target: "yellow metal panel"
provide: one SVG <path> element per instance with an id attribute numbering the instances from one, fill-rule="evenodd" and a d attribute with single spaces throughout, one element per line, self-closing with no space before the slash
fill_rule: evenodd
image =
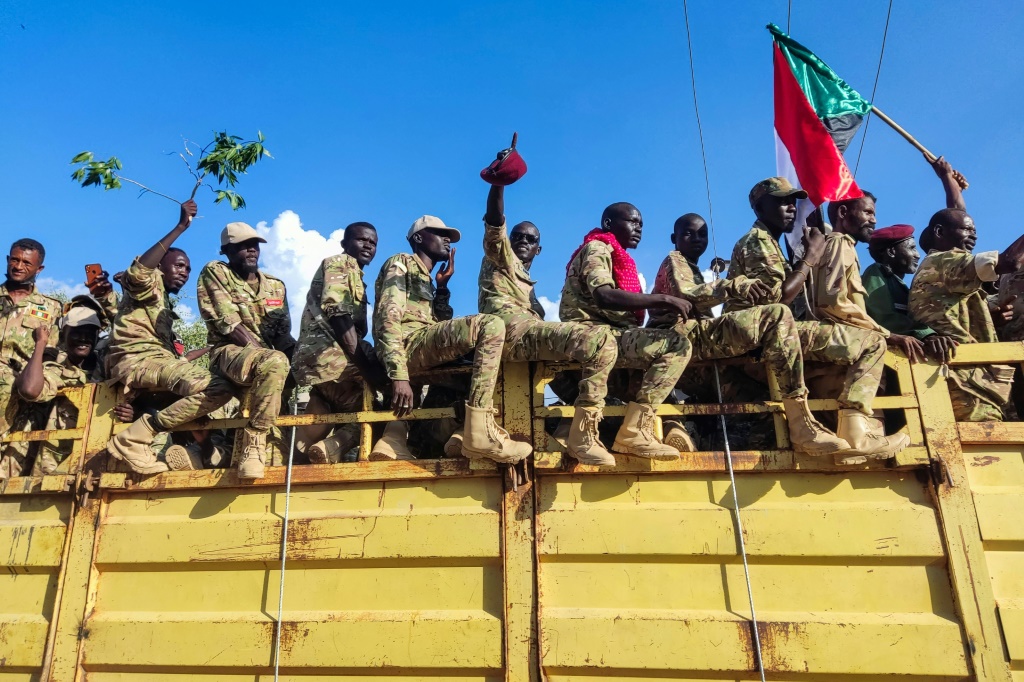
<path id="1" fill-rule="evenodd" d="M 1018 600 L 999 600 L 999 616 L 1011 661 L 1018 666 L 1024 665 L 1024 599 Z"/>

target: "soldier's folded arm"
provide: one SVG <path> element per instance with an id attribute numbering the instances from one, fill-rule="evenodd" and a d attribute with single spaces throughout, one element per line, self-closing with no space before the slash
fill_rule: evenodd
<path id="1" fill-rule="evenodd" d="M 251 345 L 263 348 L 263 342 L 243 325 L 239 308 L 234 302 L 225 284 L 218 279 L 218 270 L 207 266 L 202 272 L 197 285 L 199 292 L 198 299 L 201 316 L 217 333 L 230 339 L 232 343 L 241 346 Z"/>

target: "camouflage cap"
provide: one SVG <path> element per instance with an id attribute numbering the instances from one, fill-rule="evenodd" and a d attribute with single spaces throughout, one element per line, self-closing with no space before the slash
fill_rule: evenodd
<path id="1" fill-rule="evenodd" d="M 89 325 L 99 328 L 102 326 L 99 316 L 92 310 L 87 307 L 81 306 L 70 309 L 61 320 L 60 327 L 77 327 Z"/>
<path id="2" fill-rule="evenodd" d="M 800 199 L 805 199 L 809 196 L 806 191 L 795 187 L 785 177 L 772 177 L 761 181 L 754 185 L 749 194 L 749 201 L 751 208 L 755 208 L 758 202 L 763 196 L 768 195 L 779 197 L 784 197 L 795 196 Z"/>

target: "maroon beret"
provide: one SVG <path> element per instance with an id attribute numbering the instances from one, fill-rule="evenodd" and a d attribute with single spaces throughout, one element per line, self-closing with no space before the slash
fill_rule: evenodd
<path id="1" fill-rule="evenodd" d="M 486 168 L 482 170 L 480 174 L 481 178 L 490 184 L 504 186 L 511 185 L 527 173 L 527 165 L 516 149 L 517 134 L 513 134 L 511 147 L 498 153 L 497 158 Z"/>
<path id="2" fill-rule="evenodd" d="M 897 242 L 912 238 L 914 234 L 914 226 L 903 224 L 894 225 L 874 230 L 870 238 L 870 243 Z"/>

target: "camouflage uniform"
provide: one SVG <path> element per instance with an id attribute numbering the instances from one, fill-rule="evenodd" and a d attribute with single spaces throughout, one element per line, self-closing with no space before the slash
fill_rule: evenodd
<path id="1" fill-rule="evenodd" d="M 664 401 L 679 380 L 691 356 L 691 344 L 686 337 L 671 329 L 638 328 L 634 312 L 605 310 L 598 306 L 592 293 L 600 286 L 616 287 L 612 267 L 612 248 L 601 241 L 593 241 L 584 245 L 570 263 L 561 296 L 560 317 L 563 321 L 595 325 L 609 325 L 617 341 L 620 359 L 646 370 L 635 401 L 642 404 L 659 405 Z"/>
<path id="2" fill-rule="evenodd" d="M 170 430 L 206 415 L 227 403 L 232 398 L 232 388 L 228 382 L 178 354 L 174 344 L 175 336 L 171 326 L 177 318 L 164 285 L 160 269 L 146 267 L 136 258 L 126 272 L 122 284 L 124 294 L 111 332 L 106 361 L 107 376 L 124 384 L 126 393 L 139 390 L 168 391 L 183 398 L 156 413 L 156 425 L 163 430 Z"/>
<path id="3" fill-rule="evenodd" d="M 54 361 L 43 363 L 44 386 L 35 403 L 48 403 L 52 401 L 48 414 L 44 430 L 55 430 L 72 429 L 76 427 L 79 415 L 78 408 L 65 398 L 57 396 L 60 389 L 84 386 L 97 380 L 93 373 L 69 363 L 67 353 L 61 350 Z M 45 475 L 53 473 L 72 451 L 74 442 L 70 440 L 51 440 L 39 442 L 39 447 L 32 470 L 32 475 Z"/>
<path id="4" fill-rule="evenodd" d="M 233 272 L 227 263 L 214 261 L 204 267 L 198 278 L 198 302 L 201 315 L 207 325 L 209 342 L 214 346 L 211 352 L 211 366 L 237 386 L 249 387 L 250 408 L 249 427 L 256 431 L 269 431 L 280 413 L 283 389 L 290 370 L 288 356 L 274 347 L 290 340 L 290 318 L 284 282 L 263 272 L 258 272 L 258 285 L 255 289 Z M 238 325 L 242 325 L 263 343 L 263 347 L 237 345 L 228 336 Z"/>
<path id="5" fill-rule="evenodd" d="M 510 361 L 542 360 L 549 361 L 573 360 L 582 364 L 582 378 L 579 384 L 579 396 L 575 404 L 584 407 L 603 407 L 609 376 L 618 356 L 617 342 L 608 327 L 566 322 L 544 322 L 544 310 L 536 298 L 533 281 L 524 266 L 514 253 L 504 224 L 497 228 L 485 223 L 484 252 L 479 275 L 479 309 L 481 313 L 497 315 L 505 323 L 506 333 L 503 358 Z"/>
<path id="6" fill-rule="evenodd" d="M 795 322 L 800 340 L 804 361 L 826 362 L 848 367 L 838 401 L 841 409 L 855 409 L 870 415 L 873 401 L 880 385 L 886 348 L 885 337 L 880 333 L 828 320 Z M 735 244 L 729 268 L 729 280 L 744 277 L 760 280 L 772 289 L 775 303 L 781 301 L 782 285 L 792 270 L 779 245 L 763 223 L 759 221 Z M 741 299 L 730 299 L 724 311 L 731 312 L 752 308 L 751 304 Z M 820 277 L 821 266 L 814 273 Z"/>
<path id="7" fill-rule="evenodd" d="M 62 308 L 60 302 L 39 292 L 34 285 L 31 292 L 17 303 L 10 297 L 6 285 L 0 285 L 0 434 L 6 433 L 11 427 L 18 411 L 19 401 L 13 394 L 15 378 L 27 363 L 35 348 L 33 333 L 37 327 L 46 326 L 50 328 L 48 347 L 56 346 L 59 336 L 56 324 L 61 315 Z"/>
<path id="8" fill-rule="evenodd" d="M 782 304 L 764 305 L 724 314 L 717 318 L 712 317 L 711 308 L 729 299 L 746 296 L 753 281 L 745 277 L 719 280 L 706 284 L 699 268 L 677 251 L 673 251 L 664 260 L 655 279 L 653 293 L 685 298 L 695 304 L 695 317 L 679 324 L 677 315 L 668 311 L 653 312 L 648 326 L 662 328 L 675 328 L 687 335 L 693 347 L 693 360 L 701 361 L 723 359 L 740 356 L 758 347 L 762 348 L 762 358 L 778 379 L 783 398 L 799 398 L 807 395 L 803 377 L 803 364 L 799 338 L 791 311 Z"/>
<path id="9" fill-rule="evenodd" d="M 937 333 L 950 336 L 961 343 L 987 343 L 998 341 L 982 284 L 997 280 L 995 269 L 999 253 L 994 251 L 976 254 L 957 248 L 948 251 L 930 251 L 921 264 L 912 281 L 908 306 L 910 314 L 914 320 L 931 328 Z M 1006 365 L 952 366 L 949 376 L 949 390 L 957 421 L 1002 421 L 1002 407 L 1008 402 L 1014 369 Z"/>
<path id="10" fill-rule="evenodd" d="M 475 408 L 490 407 L 498 376 L 505 334 L 505 325 L 497 316 L 480 314 L 438 322 L 433 309 L 435 290 L 430 274 L 417 257 L 411 254 L 396 254 L 385 262 L 375 283 L 376 301 L 373 318 L 373 334 L 376 352 L 391 380 L 409 380 L 411 373 L 442 365 L 475 351 L 468 403 Z"/>

